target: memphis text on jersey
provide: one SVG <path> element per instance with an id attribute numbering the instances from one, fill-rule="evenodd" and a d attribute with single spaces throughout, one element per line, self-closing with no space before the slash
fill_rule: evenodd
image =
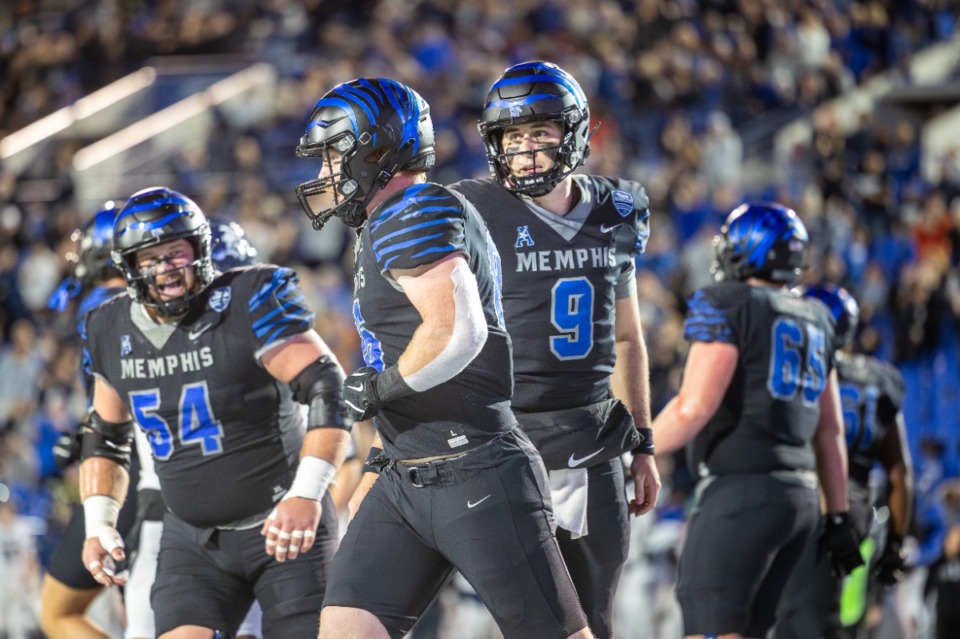
<path id="1" fill-rule="evenodd" d="M 616 256 L 614 247 L 592 247 L 584 248 L 522 252 L 517 252 L 517 272 L 538 272 L 593 268 L 616 267 Z"/>
<path id="2" fill-rule="evenodd" d="M 215 362 L 209 345 L 195 350 L 152 358 L 121 358 L 121 379 L 150 379 L 192 372 L 212 367 Z"/>

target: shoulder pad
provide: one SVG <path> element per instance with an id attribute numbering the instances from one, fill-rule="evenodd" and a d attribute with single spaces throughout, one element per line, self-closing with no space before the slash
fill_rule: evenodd
<path id="1" fill-rule="evenodd" d="M 379 206 L 369 221 L 371 245 L 377 265 L 384 272 L 390 269 L 410 269 L 431 263 L 464 249 L 464 206 L 459 197 L 444 187 L 428 183 L 412 186 L 394 195 Z"/>

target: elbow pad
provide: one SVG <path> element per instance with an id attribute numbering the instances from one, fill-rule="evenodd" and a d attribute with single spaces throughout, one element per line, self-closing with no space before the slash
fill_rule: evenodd
<path id="1" fill-rule="evenodd" d="M 133 435 L 132 429 L 133 425 L 132 420 L 121 423 L 108 422 L 100 417 L 94 410 L 90 415 L 90 419 L 87 425 L 90 430 L 82 434 L 80 455 L 81 461 L 93 457 L 102 457 L 110 460 L 120 465 L 129 471 L 130 466 Z"/>
<path id="2" fill-rule="evenodd" d="M 324 355 L 303 369 L 290 383 L 295 401 L 309 406 L 307 430 L 325 427 L 331 427 L 349 430 L 353 424 L 345 419 L 342 386 L 345 378 L 342 368 L 330 355 Z"/>

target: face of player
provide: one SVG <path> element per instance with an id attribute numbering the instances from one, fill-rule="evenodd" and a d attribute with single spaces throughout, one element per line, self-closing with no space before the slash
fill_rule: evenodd
<path id="1" fill-rule="evenodd" d="M 136 264 L 139 274 L 147 283 L 149 297 L 154 300 L 165 302 L 181 297 L 199 288 L 200 282 L 196 276 L 194 267 L 195 253 L 192 243 L 186 239 L 178 239 L 169 242 L 139 250 L 136 255 Z"/>
<path id="2" fill-rule="evenodd" d="M 503 151 L 507 158 L 508 167 L 513 175 L 520 177 L 528 177 L 548 171 L 557 165 L 556 156 L 562 137 L 562 128 L 557 122 L 544 121 L 508 127 L 504 130 L 502 141 Z"/>

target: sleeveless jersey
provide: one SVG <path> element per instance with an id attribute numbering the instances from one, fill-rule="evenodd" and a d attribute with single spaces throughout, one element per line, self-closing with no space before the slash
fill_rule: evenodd
<path id="1" fill-rule="evenodd" d="M 533 211 L 526 202 L 490 179 L 461 181 L 450 187 L 462 193 L 481 212 L 503 260 L 503 299 L 506 324 L 514 344 L 515 383 L 513 408 L 530 412 L 578 407 L 606 400 L 610 397 L 609 379 L 615 363 L 615 309 L 618 283 L 626 273 L 632 282 L 635 256 L 644 250 L 649 232 L 648 198 L 642 186 L 634 181 L 579 175 L 574 177 L 581 191 L 581 205 L 586 201 L 591 209 L 581 224 L 554 215 L 550 219 L 570 229 L 563 234 Z"/>
<path id="2" fill-rule="evenodd" d="M 88 314 L 86 343 L 92 371 L 116 389 L 150 442 L 163 496 L 171 512 L 197 527 L 230 527 L 257 523 L 289 489 L 304 435 L 303 420 L 288 385 L 278 382 L 261 366 L 260 356 L 278 344 L 313 327 L 314 314 L 306 307 L 293 270 L 271 266 L 254 266 L 219 275 L 192 303 L 190 312 L 176 324 L 158 326 L 146 317 L 146 311 L 127 296 L 116 297 Z"/>
<path id="3" fill-rule="evenodd" d="M 879 457 L 881 446 L 886 437 L 896 437 L 896 418 L 902 403 L 904 391 L 902 376 L 892 365 L 864 355 L 850 355 L 841 352 L 837 357 L 837 369 L 839 380 L 848 454 L 848 473 L 852 484 L 857 484 L 863 494 L 868 495 L 869 473 L 874 463 Z"/>
<path id="4" fill-rule="evenodd" d="M 719 408 L 689 446 L 691 467 L 702 474 L 742 474 L 815 469 L 816 461 L 811 443 L 819 422 L 819 399 L 833 366 L 836 343 L 834 323 L 827 308 L 817 300 L 799 297 L 786 289 L 754 286 L 741 282 L 725 282 L 698 290 L 690 299 L 683 337 L 689 341 L 732 343 L 739 351 L 737 367 Z"/>
<path id="5" fill-rule="evenodd" d="M 422 320 L 417 310 L 389 274 L 390 269 L 413 269 L 455 254 L 463 254 L 476 278 L 489 334 L 481 352 L 457 376 L 430 389 L 391 402 L 382 407 L 375 419 L 387 455 L 401 460 L 453 453 L 472 448 L 517 425 L 508 405 L 512 390 L 511 344 L 502 322 L 499 255 L 475 209 L 445 187 L 430 183 L 411 186 L 390 196 L 370 215 L 355 245 L 355 291 L 353 314 L 361 339 L 365 364 L 381 370 L 396 363 Z"/>

